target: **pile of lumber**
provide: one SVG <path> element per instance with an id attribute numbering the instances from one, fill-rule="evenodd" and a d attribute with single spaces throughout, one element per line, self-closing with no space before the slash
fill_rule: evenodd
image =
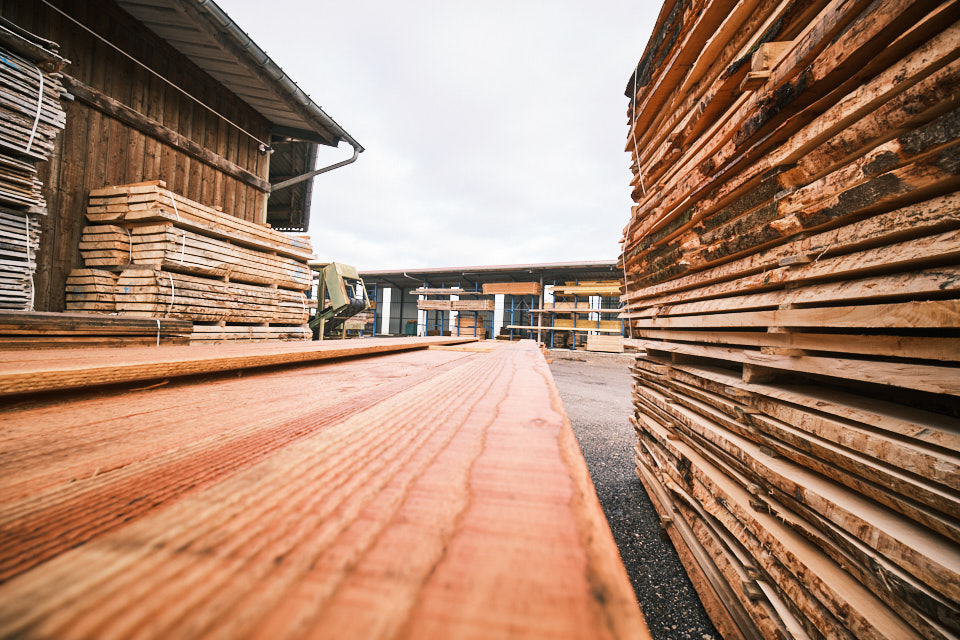
<path id="1" fill-rule="evenodd" d="M 457 336 L 472 336 L 482 338 L 486 338 L 486 330 L 484 327 L 484 318 L 482 315 L 470 313 L 462 313 L 457 316 L 454 326 L 453 334 Z"/>
<path id="2" fill-rule="evenodd" d="M 960 161 L 960 12 L 955 3 L 752 1 L 735 5 L 706 0 L 687 4 L 668 0 L 628 88 L 634 205 L 622 242 L 623 300 L 634 344 L 646 350 L 633 367 L 637 470 L 717 628 L 725 637 L 960 638 Z"/>
<path id="3" fill-rule="evenodd" d="M 0 29 L 0 309 L 33 310 L 33 278 L 40 233 L 40 216 L 46 215 L 46 204 L 42 193 L 43 185 L 38 176 L 36 164 L 47 160 L 53 152 L 56 137 L 65 126 L 65 114 L 60 105 L 61 86 L 59 70 L 66 63 L 57 53 L 57 45 L 6 23 Z"/>
<path id="4" fill-rule="evenodd" d="M 552 301 L 544 302 L 543 308 L 530 309 L 530 314 L 537 316 L 536 325 L 527 326 L 509 325 L 508 328 L 526 330 L 531 332 L 535 329 L 540 333 L 549 332 L 548 343 L 553 349 L 569 344 L 573 349 L 578 345 L 585 346 L 591 334 L 620 334 L 622 330 L 622 322 L 615 319 L 620 312 L 619 306 L 611 306 L 609 300 L 605 302 L 602 298 L 611 298 L 620 292 L 620 282 L 612 280 L 567 282 L 551 286 Z"/>
<path id="5" fill-rule="evenodd" d="M 311 338 L 307 325 L 311 309 L 305 293 L 311 286 L 312 275 L 306 261 L 312 257 L 307 239 L 291 236 L 208 207 L 166 190 L 164 183 L 157 181 L 99 189 L 91 192 L 87 214 L 90 223 L 82 232 L 80 249 L 86 268 L 72 271 L 67 284 L 67 306 L 68 310 L 104 312 L 130 316 L 181 318 L 195 322 L 194 340 L 201 342 L 236 340 L 305 340 Z"/>
<path id="6" fill-rule="evenodd" d="M 585 348 L 587 351 L 620 353 L 624 352 L 623 338 L 619 335 L 614 336 L 598 334 L 591 334 L 587 336 Z"/>
<path id="7" fill-rule="evenodd" d="M 439 311 L 439 323 L 444 329 L 432 330 L 428 333 L 435 334 L 447 331 L 443 313 L 448 311 L 455 315 L 452 334 L 482 337 L 486 335 L 484 327 L 484 316 L 495 311 L 495 302 L 486 290 L 467 290 L 460 287 L 430 287 L 426 285 L 408 292 L 418 296 L 417 307 L 419 311 Z M 462 295 L 466 299 L 459 299 Z"/>
<path id="8" fill-rule="evenodd" d="M 58 389 L 38 402 L 11 394 L 0 438 L 4 482 L 0 486 L 0 634 L 5 638 L 143 637 L 148 638 L 461 638 L 650 639 L 649 634 L 547 364 L 533 342 L 502 345 L 497 349 L 454 346 L 460 338 L 402 338 L 289 345 L 244 345 L 134 350 L 115 353 L 68 354 L 47 362 L 9 358 L 0 369 L 0 394 L 19 375 L 21 383 L 104 373 L 118 386 L 82 396 Z M 202 371 L 223 371 L 216 380 L 170 380 L 167 376 Z M 246 367 L 283 361 L 301 365 L 257 371 Z"/>
<path id="9" fill-rule="evenodd" d="M 505 283 L 486 283 L 482 285 L 482 290 L 485 295 L 492 295 L 497 294 L 523 296 L 540 296 L 542 291 L 542 285 L 538 282 L 509 282 Z"/>
<path id="10" fill-rule="evenodd" d="M 173 319 L 134 318 L 103 315 L 14 311 L 2 311 L 0 315 L 0 350 L 25 350 L 53 348 L 67 349 L 73 348 L 135 346 L 184 345 L 190 341 L 191 322 Z M 47 381 L 57 387 L 62 380 L 54 376 Z M 8 374 L 12 366 L 7 362 L 3 368 Z"/>
<path id="11" fill-rule="evenodd" d="M 40 236 L 40 220 L 37 214 L 0 206 L 0 309 L 19 310 L 33 310 L 33 277 L 36 267 L 36 258 Z"/>

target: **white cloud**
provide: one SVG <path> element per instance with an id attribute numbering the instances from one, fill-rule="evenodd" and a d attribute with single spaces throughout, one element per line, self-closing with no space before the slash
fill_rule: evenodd
<path id="1" fill-rule="evenodd" d="M 311 230 L 317 255 L 369 269 L 614 259 L 630 207 L 624 86 L 646 43 L 658 10 L 654 4 L 623 0 L 595 3 L 546 1 L 466 3 L 431 0 L 403 3 L 375 0 L 320 4 L 303 0 L 272 0 L 267 11 L 259 0 L 217 0 L 221 7 L 329 114 L 367 149 L 356 163 L 315 178 Z M 321 165 L 348 157 L 348 148 L 321 149 Z"/>

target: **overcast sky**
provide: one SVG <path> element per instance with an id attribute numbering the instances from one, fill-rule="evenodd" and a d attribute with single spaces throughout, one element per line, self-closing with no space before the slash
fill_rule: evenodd
<path id="1" fill-rule="evenodd" d="M 645 46 L 661 3 L 640 0 L 452 2 L 448 0 L 312 2 L 301 0 L 215 0 L 329 115 L 367 149 L 355 163 L 314 179 L 311 231 L 317 256 L 368 270 L 616 259 L 630 208 L 625 85 Z M 350 157 L 349 146 L 320 149 L 320 166 Z"/>

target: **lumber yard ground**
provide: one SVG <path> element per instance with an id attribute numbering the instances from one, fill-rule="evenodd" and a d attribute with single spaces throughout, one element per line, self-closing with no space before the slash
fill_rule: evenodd
<path id="1" fill-rule="evenodd" d="M 671 543 L 661 538 L 659 519 L 634 469 L 633 453 L 636 437 L 628 419 L 632 411 L 630 390 L 632 382 L 628 367 L 633 356 L 555 349 L 550 351 L 552 373 L 585 459 L 603 509 L 652 635 L 656 640 L 706 640 L 720 638 L 709 619 Z"/>

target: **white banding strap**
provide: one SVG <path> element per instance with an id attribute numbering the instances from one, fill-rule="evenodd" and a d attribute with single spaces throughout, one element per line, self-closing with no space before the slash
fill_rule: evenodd
<path id="1" fill-rule="evenodd" d="M 182 236 L 182 241 L 180 263 L 181 265 L 184 264 L 185 256 L 185 252 L 186 230 L 180 229 Z M 178 222 L 180 222 L 181 218 L 179 214 L 175 199 L 174 199 L 171 194 L 170 199 L 174 209 Z"/>
<path id="2" fill-rule="evenodd" d="M 129 261 L 132 265 L 133 262 L 132 243 L 132 235 L 130 229 L 125 229 L 128 236 Z"/>
<path id="3" fill-rule="evenodd" d="M 167 274 L 170 282 L 171 290 L 170 300 L 167 312 L 166 312 L 165 316 L 168 316 L 172 310 L 174 304 L 175 298 L 175 291 L 174 280 L 172 276 L 172 273 L 168 272 Z"/>
<path id="4" fill-rule="evenodd" d="M 159 319 L 155 319 L 157 324 L 157 331 L 156 346 L 159 348 L 160 344 L 161 324 Z"/>
<path id="5" fill-rule="evenodd" d="M 632 99 L 631 120 L 631 137 L 633 141 L 637 165 L 638 180 L 643 196 L 646 197 L 645 186 L 644 188 L 643 179 L 635 129 L 637 119 L 636 106 L 636 97 L 638 89 L 637 84 L 638 78 L 639 62 L 635 69 Z"/>
<path id="6" fill-rule="evenodd" d="M 303 312 L 304 314 L 309 316 L 306 305 L 306 298 L 304 293 L 300 292 L 301 297 L 301 301 Z"/>
<path id="7" fill-rule="evenodd" d="M 175 199 L 170 194 L 170 199 L 174 209 L 178 222 L 182 220 L 179 213 L 178 210 Z"/>
<path id="8" fill-rule="evenodd" d="M 26 147 L 26 152 L 30 152 L 40 118 L 42 109 L 42 103 L 44 87 L 44 80 L 43 73 L 37 68 L 39 80 L 39 88 L 35 118 Z"/>
<path id="9" fill-rule="evenodd" d="M 31 262 L 30 229 L 29 214 L 24 216 L 25 222 L 25 230 L 26 244 L 25 249 L 26 261 L 28 264 Z M 30 283 L 30 298 L 28 311 L 33 311 L 35 303 L 35 288 L 32 275 L 31 274 Z"/>
<path id="10" fill-rule="evenodd" d="M 630 132 L 633 143 L 637 166 L 638 184 L 639 182 L 643 196 L 646 197 L 646 192 L 644 186 L 635 128 L 637 120 L 636 104 L 639 62 L 634 73 L 634 82 L 631 100 L 632 105 L 631 110 L 631 119 Z M 631 210 L 630 216 L 625 235 L 623 252 L 622 256 L 623 278 L 625 296 L 629 296 L 629 289 L 627 281 L 627 272 L 626 268 L 627 252 L 630 242 L 630 237 L 634 220 L 633 211 Z M 632 330 L 632 324 L 628 318 L 627 323 L 629 337 L 632 339 L 633 335 Z"/>

